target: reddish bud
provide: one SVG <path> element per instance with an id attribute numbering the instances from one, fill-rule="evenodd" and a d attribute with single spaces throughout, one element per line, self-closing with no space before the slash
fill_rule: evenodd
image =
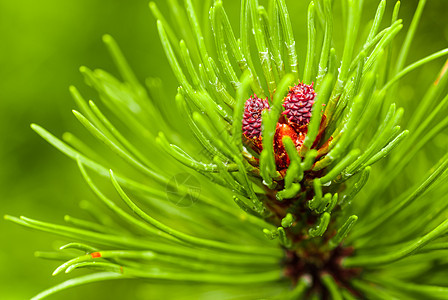
<path id="1" fill-rule="evenodd" d="M 262 121 L 261 119 L 262 115 L 262 111 L 269 108 L 269 104 L 266 97 L 266 100 L 261 99 L 254 95 L 247 100 L 245 104 L 245 108 L 243 116 L 242 126 L 243 134 L 249 139 L 261 139 L 261 127 Z"/>
<path id="2" fill-rule="evenodd" d="M 274 137 L 274 147 L 275 157 L 276 163 L 278 170 L 282 170 L 288 166 L 290 162 L 289 158 L 283 145 L 283 141 L 282 140 L 285 136 L 289 136 L 294 143 L 294 144 L 298 150 L 302 146 L 305 136 L 305 135 L 301 133 L 297 133 L 290 125 L 286 124 L 282 124 L 278 123 L 276 129 Z"/>
<path id="3" fill-rule="evenodd" d="M 282 114 L 286 116 L 290 123 L 295 127 L 301 127 L 306 125 L 309 123 L 311 116 L 311 110 L 314 103 L 315 96 L 316 94 L 313 88 L 313 84 L 307 85 L 303 83 L 300 83 L 289 89 L 290 90 L 288 94 L 284 100 L 283 106 L 285 110 Z"/>

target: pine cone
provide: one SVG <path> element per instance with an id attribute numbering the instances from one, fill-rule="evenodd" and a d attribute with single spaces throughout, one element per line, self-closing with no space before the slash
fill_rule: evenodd
<path id="1" fill-rule="evenodd" d="M 255 95 L 252 96 L 246 101 L 245 106 L 242 125 L 243 134 L 249 139 L 261 139 L 261 122 L 262 111 L 270 108 L 268 103 L 267 98 L 265 100 L 261 99 Z"/>
<path id="2" fill-rule="evenodd" d="M 309 123 L 311 115 L 311 110 L 314 103 L 315 96 L 315 92 L 313 88 L 313 84 L 307 85 L 303 83 L 299 83 L 290 89 L 288 94 L 284 100 L 283 106 L 286 110 L 281 114 L 284 114 L 292 125 L 301 127 L 306 125 Z"/>

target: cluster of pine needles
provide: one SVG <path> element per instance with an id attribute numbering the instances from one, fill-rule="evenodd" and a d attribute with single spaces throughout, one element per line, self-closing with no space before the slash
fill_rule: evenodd
<path id="1" fill-rule="evenodd" d="M 445 64 L 414 110 L 406 111 L 409 121 L 404 128 L 401 123 L 404 113 L 398 94 L 400 79 L 423 65 L 448 54 L 448 48 L 406 65 L 407 57 L 426 1 L 420 1 L 402 44 L 393 43 L 404 27 L 399 15 L 400 1 L 396 2 L 390 20 L 385 20 L 386 0 L 381 0 L 369 26 L 361 19 L 363 0 L 341 0 L 345 35 L 342 49 L 335 48 L 333 29 L 333 0 L 313 0 L 308 7 L 307 35 L 299 41 L 307 44 L 306 54 L 298 54 L 289 12 L 284 0 L 268 0 L 266 8 L 254 0 L 241 0 L 239 32 L 235 32 L 221 0 L 216 0 L 210 8 L 206 29 L 191 0 L 168 0 L 172 24 L 153 2 L 149 6 L 155 16 L 162 46 L 179 85 L 176 97 L 168 97 L 160 79 L 148 78 L 143 86 L 135 76 L 113 38 L 107 35 L 103 39 L 120 72 L 121 80 L 102 70 L 80 69 L 88 85 L 98 92 L 99 103 L 85 100 L 74 86 L 70 90 L 79 109 L 73 114 L 98 143 L 86 143 L 69 132 L 59 139 L 38 125 L 31 126 L 44 139 L 76 162 L 83 177 L 98 201 L 82 201 L 81 205 L 92 217 L 87 220 L 65 215 L 63 226 L 23 217 L 5 216 L 9 220 L 30 228 L 65 237 L 69 242 L 55 252 L 37 252 L 38 257 L 64 261 L 52 274 L 70 273 L 81 268 L 92 269 L 91 273 L 72 278 L 38 294 L 34 299 L 41 299 L 65 289 L 92 282 L 130 278 L 192 284 L 191 296 L 213 290 L 214 299 L 448 299 L 448 215 L 447 154 L 423 174 L 414 174 L 414 181 L 404 178 L 405 170 L 424 154 L 424 148 L 448 127 L 448 72 Z M 313 86 L 316 93 L 311 116 L 304 132 L 303 143 L 298 149 L 289 136 L 276 141 L 276 125 L 282 119 L 283 103 L 289 88 L 300 83 Z M 242 131 L 244 104 L 254 94 L 269 101 L 270 109 L 262 112 L 261 145 L 258 152 L 251 148 Z M 289 160 L 282 170 L 276 160 L 279 143 Z M 298 55 L 306 55 L 304 66 L 299 66 Z"/>

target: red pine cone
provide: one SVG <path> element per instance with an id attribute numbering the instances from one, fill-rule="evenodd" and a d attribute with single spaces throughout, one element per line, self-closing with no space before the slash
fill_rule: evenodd
<path id="1" fill-rule="evenodd" d="M 246 100 L 245 107 L 242 124 L 243 135 L 250 139 L 261 139 L 261 123 L 262 111 L 270 108 L 268 103 L 267 98 L 265 100 L 258 98 L 255 94 Z"/>
<path id="2" fill-rule="evenodd" d="M 314 103 L 315 96 L 316 94 L 313 88 L 313 82 L 310 86 L 303 83 L 299 83 L 290 89 L 288 94 L 284 100 L 283 106 L 285 110 L 282 114 L 286 115 L 287 118 L 292 125 L 300 126 L 300 127 L 308 124 L 310 120 L 311 114 L 311 110 Z"/>

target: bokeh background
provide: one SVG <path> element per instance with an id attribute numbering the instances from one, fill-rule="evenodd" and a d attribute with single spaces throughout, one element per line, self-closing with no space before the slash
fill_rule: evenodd
<path id="1" fill-rule="evenodd" d="M 122 1 L 118 0 L 44 0 L 40 1 L 22 0 L 14 1 L 0 0 L 0 214 L 22 215 L 61 223 L 65 214 L 77 215 L 82 213 L 78 206 L 79 200 L 93 198 L 83 182 L 75 164 L 50 146 L 29 128 L 30 122 L 38 123 L 58 136 L 69 130 L 84 135 L 70 111 L 74 106 L 67 89 L 70 84 L 76 85 L 87 98 L 96 96 L 84 84 L 78 69 L 82 64 L 92 68 L 102 68 L 116 75 L 116 70 L 101 40 L 102 34 L 109 33 L 117 40 L 138 77 L 142 80 L 149 76 L 163 78 L 168 94 L 175 94 L 176 83 L 166 60 L 157 34 L 154 17 L 150 13 L 147 0 Z M 63 280 L 64 275 L 52 279 L 51 274 L 57 263 L 34 258 L 35 250 L 51 250 L 60 240 L 56 237 L 27 230 L 0 219 L 0 299 L 27 299 L 44 289 Z M 433 0 L 428 3 L 407 63 L 448 46 L 448 1 Z M 161 294 L 152 285 L 124 281 L 94 284 L 65 292 L 54 298 L 69 299 L 155 299 Z M 415 86 L 429 86 L 443 63 L 442 58 L 407 76 L 399 93 L 402 103 L 415 105 L 423 92 Z M 308 1 L 287 0 L 293 23 L 299 54 L 303 54 L 306 46 L 306 9 Z M 403 0 L 400 15 L 407 29 L 418 0 Z M 235 27 L 238 19 L 239 0 L 222 0 Z M 368 22 L 374 14 L 378 0 L 365 0 L 363 22 Z M 195 6 L 202 11 L 211 1 L 197 1 Z M 389 21 L 393 4 L 390 0 L 385 20 Z M 446 143 L 447 135 L 438 138 L 442 148 Z M 159 0 L 158 5 L 166 12 L 165 1 Z M 335 23 L 341 20 L 337 13 Z"/>

